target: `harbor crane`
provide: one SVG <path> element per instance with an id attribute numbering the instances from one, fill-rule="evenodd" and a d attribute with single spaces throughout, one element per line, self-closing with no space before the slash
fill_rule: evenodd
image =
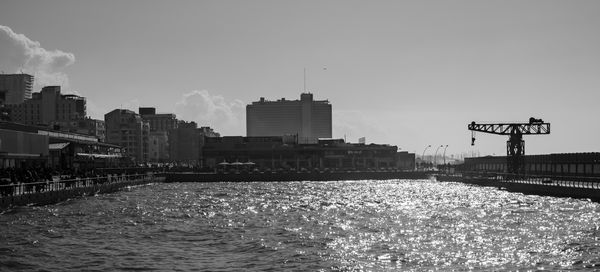
<path id="1" fill-rule="evenodd" d="M 524 164 L 523 160 L 523 156 L 525 153 L 525 147 L 523 137 L 523 135 L 537 135 L 550 134 L 550 123 L 545 123 L 542 119 L 538 119 L 531 117 L 528 123 L 481 123 L 471 122 L 468 126 L 468 130 L 472 131 L 471 145 L 475 145 L 475 132 L 480 132 L 501 135 L 508 135 L 509 137 L 507 144 L 507 172 L 512 173 L 517 173 L 521 172 Z"/>

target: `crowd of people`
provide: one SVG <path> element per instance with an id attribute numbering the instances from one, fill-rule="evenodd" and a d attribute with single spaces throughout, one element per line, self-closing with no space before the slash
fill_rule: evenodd
<path id="1" fill-rule="evenodd" d="M 138 174 L 139 171 L 131 170 L 118 173 L 114 171 L 108 171 L 100 169 L 56 169 L 44 167 L 29 167 L 27 168 L 6 168 L 0 169 L 0 196 L 10 196 L 16 194 L 32 193 L 37 192 L 42 192 L 51 187 L 54 189 L 68 189 L 72 187 L 92 185 L 105 183 L 113 178 L 121 177 L 127 175 Z"/>

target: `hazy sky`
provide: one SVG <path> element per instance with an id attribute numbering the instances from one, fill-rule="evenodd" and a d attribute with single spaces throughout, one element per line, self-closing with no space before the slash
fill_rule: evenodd
<path id="1" fill-rule="evenodd" d="M 505 154 L 507 137 L 478 134 L 475 147 L 470 147 L 470 133 L 465 127 L 472 121 L 526 121 L 531 115 L 552 123 L 551 135 L 525 137 L 527 154 L 600 151 L 600 24 L 600 1 L 481 1 L 182 1 L 81 1 L 52 1 L 3 0 L 0 5 L 0 69 L 8 73 L 22 70 L 36 75 L 39 85 L 62 83 L 64 92 L 74 92 L 87 98 L 89 116 L 102 119 L 104 113 L 120 107 L 136 110 L 138 106 L 155 106 L 159 112 L 175 112 L 179 118 L 210 126 L 225 135 L 245 135 L 245 105 L 262 97 L 269 99 L 298 99 L 303 89 L 303 69 L 307 68 L 307 86 L 317 99 L 328 99 L 333 105 L 333 135 L 354 142 L 365 135 L 367 142 L 392 144 L 420 155 L 426 145 L 449 145 L 448 154 L 477 150 L 482 154 Z"/>

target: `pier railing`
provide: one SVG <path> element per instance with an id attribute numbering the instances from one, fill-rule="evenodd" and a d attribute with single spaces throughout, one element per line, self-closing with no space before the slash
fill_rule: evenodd
<path id="1" fill-rule="evenodd" d="M 27 183 L 7 184 L 0 185 L 0 198 L 6 197 L 57 191 L 62 191 L 79 188 L 87 188 L 100 185 L 123 183 L 129 181 L 146 181 L 151 182 L 155 179 L 155 175 L 151 173 L 145 174 L 133 174 L 129 175 L 121 174 L 111 174 L 99 177 L 75 178 L 70 178 L 66 179 L 62 178 L 58 178 L 51 180 Z"/>
<path id="2" fill-rule="evenodd" d="M 594 189 L 600 189 L 600 177 L 596 176 L 571 176 L 549 175 L 540 175 L 518 174 L 498 172 L 460 172 L 462 173 L 446 174 L 441 174 L 448 177 L 461 178 L 466 180 L 473 179 L 477 179 L 493 181 L 504 183 L 508 183 L 527 184 L 548 186 L 573 188 Z"/>

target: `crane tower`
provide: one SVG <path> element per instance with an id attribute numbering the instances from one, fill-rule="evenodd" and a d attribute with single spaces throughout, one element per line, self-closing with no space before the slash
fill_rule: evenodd
<path id="1" fill-rule="evenodd" d="M 480 132 L 501 135 L 508 135 L 509 137 L 507 144 L 507 171 L 510 173 L 520 173 L 523 169 L 523 156 L 525 153 L 525 147 L 522 135 L 537 135 L 550 134 L 550 123 L 545 123 L 542 119 L 538 119 L 531 117 L 528 123 L 489 123 L 481 124 L 473 121 L 468 126 L 468 130 L 472 130 L 472 140 L 471 144 L 474 145 L 475 141 L 475 132 Z"/>

